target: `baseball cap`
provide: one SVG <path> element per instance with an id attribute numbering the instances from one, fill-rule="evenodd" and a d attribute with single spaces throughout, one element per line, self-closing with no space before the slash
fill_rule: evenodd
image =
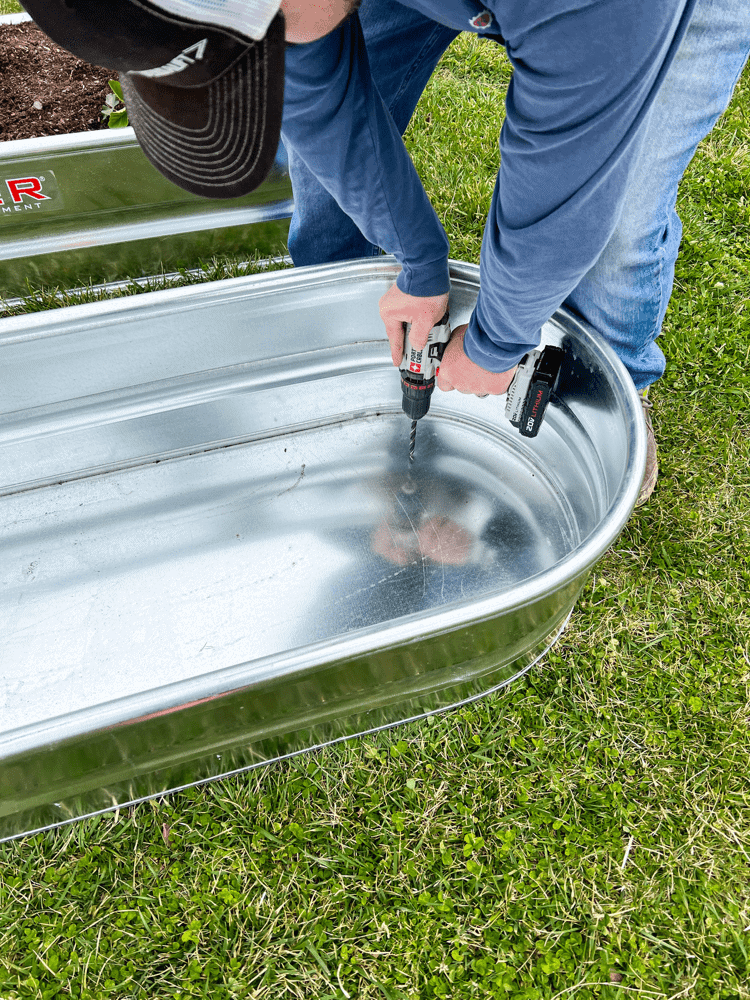
<path id="1" fill-rule="evenodd" d="M 161 173 L 185 190 L 210 198 L 234 198 L 251 192 L 263 181 L 272 166 L 278 147 L 283 107 L 285 32 L 279 0 L 40 0 L 23 0 L 24 6 L 38 26 L 57 43 L 83 60 L 119 72 L 130 123 L 146 156 Z"/>

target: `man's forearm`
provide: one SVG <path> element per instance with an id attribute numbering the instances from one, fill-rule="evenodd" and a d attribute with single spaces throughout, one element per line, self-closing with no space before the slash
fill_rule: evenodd
<path id="1" fill-rule="evenodd" d="M 403 267 L 397 283 L 403 292 L 417 296 L 430 296 L 448 292 L 448 239 L 432 207 L 397 130 L 370 75 L 366 50 L 356 15 L 330 35 L 313 44 L 291 47 L 287 52 L 285 106 L 282 134 L 284 139 L 372 243 L 395 255 Z"/>

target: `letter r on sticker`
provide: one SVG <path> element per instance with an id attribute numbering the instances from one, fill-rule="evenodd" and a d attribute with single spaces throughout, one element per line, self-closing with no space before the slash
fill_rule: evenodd
<path id="1" fill-rule="evenodd" d="M 40 179 L 36 177 L 26 177 L 28 178 L 6 179 L 6 183 L 12 199 L 13 203 L 22 203 L 24 194 L 38 201 L 45 200 L 51 197 L 42 193 Z"/>

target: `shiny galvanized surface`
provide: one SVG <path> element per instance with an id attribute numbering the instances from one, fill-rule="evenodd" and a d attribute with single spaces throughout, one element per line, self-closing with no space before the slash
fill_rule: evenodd
<path id="1" fill-rule="evenodd" d="M 220 203 L 191 195 L 167 180 L 149 163 L 139 147 L 132 128 L 124 128 L 0 143 L 0 300 L 28 293 L 27 279 L 33 288 L 56 285 L 65 288 L 87 281 L 108 281 L 197 265 L 218 252 L 276 254 L 283 248 L 293 203 L 283 147 L 268 178 L 256 191 L 245 197 Z M 40 179 L 36 196 L 21 188 L 15 203 L 6 181 L 21 178 Z"/>
<path id="2" fill-rule="evenodd" d="M 522 439 L 503 417 L 503 401 L 437 393 L 420 427 L 414 468 L 407 463 L 408 420 L 400 411 L 400 393 L 376 303 L 398 273 L 392 258 L 263 275 L 0 321 L 0 471 L 0 666 L 0 835 L 13 835 L 455 704 L 506 683 L 536 660 L 560 630 L 592 565 L 616 537 L 634 504 L 646 455 L 639 399 L 615 357 L 588 330 L 563 312 L 545 327 L 544 339 L 567 348 L 560 388 L 538 439 Z M 478 268 L 453 263 L 451 307 L 453 325 L 468 320 L 478 290 Z"/>

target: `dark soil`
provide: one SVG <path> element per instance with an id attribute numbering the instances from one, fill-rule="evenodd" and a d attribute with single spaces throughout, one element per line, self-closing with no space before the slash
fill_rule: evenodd
<path id="1" fill-rule="evenodd" d="M 35 24 L 28 22 L 15 25 L 0 25 L 0 141 L 6 141 L 101 129 L 108 127 L 100 114 L 109 90 L 108 81 L 117 78 L 117 74 L 104 68 L 92 66 L 76 58 L 50 40 Z"/>

